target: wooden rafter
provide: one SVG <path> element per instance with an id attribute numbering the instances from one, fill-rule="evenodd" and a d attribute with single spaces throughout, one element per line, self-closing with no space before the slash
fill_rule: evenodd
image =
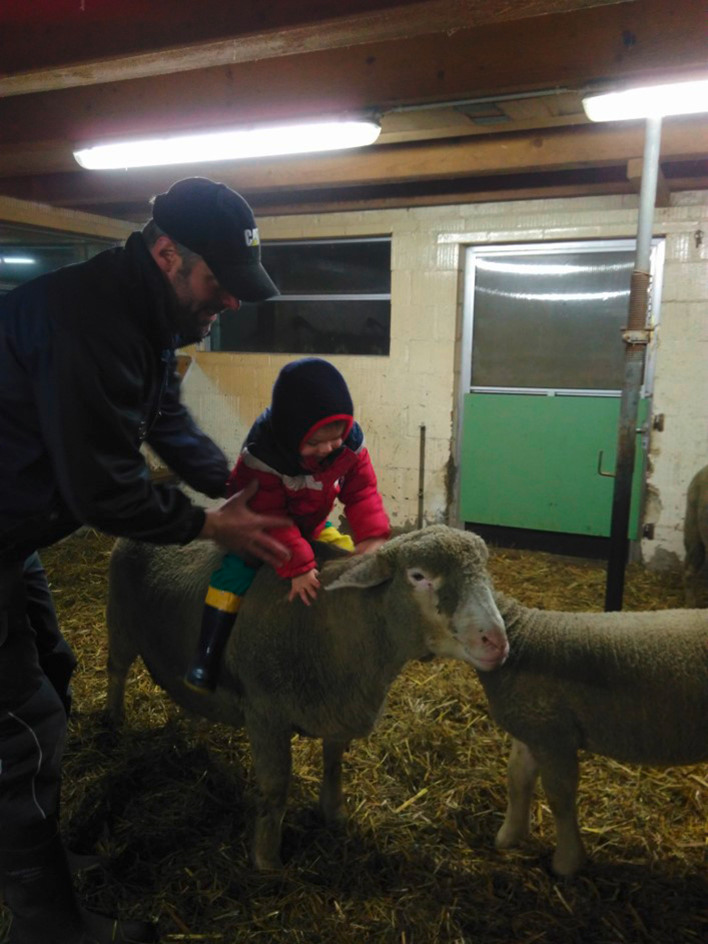
<path id="1" fill-rule="evenodd" d="M 503 22 L 612 4 L 628 2 L 633 0 L 517 0 L 513 3 L 500 4 L 494 0 L 419 0 L 411 3 L 400 2 L 365 12 L 331 16 L 308 23 L 275 27 L 166 48 L 156 48 L 148 52 L 127 51 L 125 55 L 78 61 L 19 71 L 0 77 L 0 97 L 19 95 L 165 75 L 354 46 L 373 42 L 392 41 L 433 33 L 448 33 L 489 23 Z M 117 3 L 117 27 L 121 26 L 126 14 Z M 24 30 L 32 29 L 32 17 L 28 17 Z"/>

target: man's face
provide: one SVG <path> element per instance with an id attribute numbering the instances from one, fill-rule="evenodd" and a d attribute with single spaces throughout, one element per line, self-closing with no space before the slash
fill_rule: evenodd
<path id="1" fill-rule="evenodd" d="M 188 263 L 181 259 L 181 265 L 169 273 L 167 277 L 173 291 L 175 306 L 176 326 L 182 340 L 186 342 L 200 341 L 207 336 L 218 314 L 226 309 L 237 310 L 240 306 L 240 301 L 221 287 L 216 278 L 203 260 L 199 258 Z"/>

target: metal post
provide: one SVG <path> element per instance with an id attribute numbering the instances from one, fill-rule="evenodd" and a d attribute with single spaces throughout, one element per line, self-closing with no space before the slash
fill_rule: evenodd
<path id="1" fill-rule="evenodd" d="M 650 338 L 650 327 L 647 323 L 649 303 L 651 236 L 659 166 L 661 118 L 648 118 L 646 122 L 644 152 L 641 182 L 635 267 L 631 278 L 628 324 L 623 333 L 625 348 L 625 369 L 623 387 L 621 394 L 609 553 L 608 558 L 605 610 L 621 610 L 628 546 L 628 530 L 636 444 L 639 395 L 643 377 L 647 346 Z"/>
<path id="2" fill-rule="evenodd" d="M 418 529 L 423 528 L 424 512 L 424 493 L 425 471 L 426 424 L 420 424 L 419 455 L 419 474 L 418 497 L 418 508 L 417 525 Z"/>

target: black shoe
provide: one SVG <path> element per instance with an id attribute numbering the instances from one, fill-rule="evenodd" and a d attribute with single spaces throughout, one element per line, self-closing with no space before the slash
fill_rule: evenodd
<path id="1" fill-rule="evenodd" d="M 215 691 L 222 653 L 234 623 L 236 615 L 205 604 L 203 611 L 200 635 L 195 656 L 183 679 L 184 683 L 190 690 L 204 694 Z"/>
<path id="2" fill-rule="evenodd" d="M 210 675 L 205 666 L 193 665 L 187 672 L 184 677 L 184 684 L 191 690 L 200 693 L 206 693 L 213 692 L 216 686 L 216 680 Z"/>
<path id="3" fill-rule="evenodd" d="M 106 863 L 103 857 L 96 854 L 87 854 L 75 852 L 68 848 L 65 848 L 65 852 L 69 869 L 72 876 L 84 871 L 88 871 L 100 868 L 105 868 Z"/>
<path id="4" fill-rule="evenodd" d="M 158 940 L 154 925 L 138 921 L 122 922 L 110 917 L 95 914 L 82 909 L 76 899 L 65 854 L 60 837 L 57 833 L 52 839 L 41 845 L 25 849 L 3 851 L 0 855 L 0 870 L 5 902 L 13 916 L 9 934 L 9 944 L 151 944 Z"/>
<path id="5" fill-rule="evenodd" d="M 92 944 L 126 944 L 154 944 L 159 940 L 156 928 L 152 923 L 135 920 L 119 920 L 82 909 L 80 911 L 87 934 L 86 942 Z"/>

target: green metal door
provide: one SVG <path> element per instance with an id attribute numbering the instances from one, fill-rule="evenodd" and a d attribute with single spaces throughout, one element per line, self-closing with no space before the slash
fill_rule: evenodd
<path id="1" fill-rule="evenodd" d="M 628 239 L 601 242 L 541 244 L 468 250 L 463 336 L 462 389 L 460 408 L 458 517 L 461 521 L 494 526 L 603 537 L 610 535 L 617 433 L 624 362 L 622 327 L 626 324 L 631 272 L 634 266 L 634 243 Z M 647 436 L 638 435 L 629 538 L 638 539 Z M 638 427 L 644 426 L 650 413 L 649 385 L 645 377 Z"/>
<path id="2" fill-rule="evenodd" d="M 610 534 L 613 479 L 598 472 L 612 472 L 615 464 L 619 401 L 616 397 L 537 396 L 506 394 L 472 393 L 465 396 L 464 407 L 460 509 L 462 520 L 481 524 L 606 537 Z M 638 434 L 629 538 L 637 540 L 643 475 L 641 438 Z M 645 398 L 640 403 L 639 426 L 645 422 L 649 404 Z"/>

